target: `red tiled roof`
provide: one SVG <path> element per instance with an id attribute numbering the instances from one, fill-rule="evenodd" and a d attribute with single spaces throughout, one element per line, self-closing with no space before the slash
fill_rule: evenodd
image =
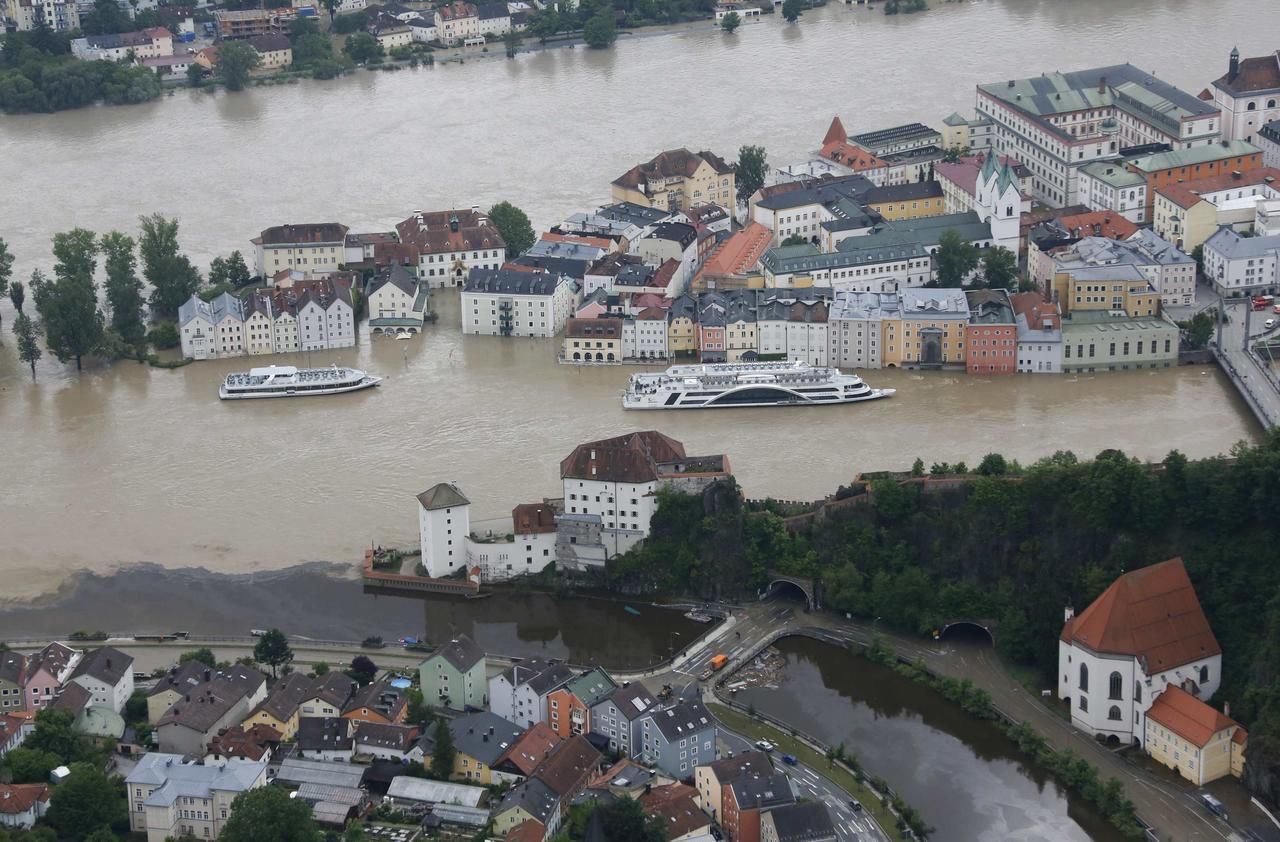
<path id="1" fill-rule="evenodd" d="M 666 311 L 670 306 L 672 300 L 658 293 L 643 293 L 632 298 L 631 302 L 632 308 L 642 308 L 646 309 L 657 308 Z"/>
<path id="2" fill-rule="evenodd" d="M 727 174 L 733 170 L 716 154 L 704 151 L 695 154 L 684 148 L 661 152 L 649 161 L 634 167 L 615 180 L 614 184 L 633 189 L 638 188 L 650 179 L 663 179 L 692 176 L 705 160 L 717 173 Z"/>
<path id="3" fill-rule="evenodd" d="M 0 784 L 0 814 L 7 814 L 14 815 L 27 812 L 38 802 L 48 801 L 50 794 L 49 785 L 42 783 L 36 784 Z"/>
<path id="4" fill-rule="evenodd" d="M 518 504 L 512 511 L 514 534 L 537 534 L 556 532 L 555 514 L 551 507 L 543 503 Z"/>
<path id="5" fill-rule="evenodd" d="M 1034 330 L 1043 330 L 1044 321 L 1046 317 L 1053 317 L 1053 328 L 1061 328 L 1061 319 L 1057 303 L 1046 301 L 1040 293 L 1030 292 L 1011 294 L 1010 301 L 1016 314 L 1025 316 L 1028 328 Z"/>
<path id="6" fill-rule="evenodd" d="M 412 259 L 416 264 L 419 253 L 436 253 L 478 249 L 505 249 L 505 243 L 497 229 L 485 215 L 468 209 L 417 213 L 396 225 L 396 230 L 401 242 L 412 254 Z M 453 230 L 453 224 L 456 219 L 457 231 Z"/>
<path id="7" fill-rule="evenodd" d="M 583 788 L 597 768 L 602 756 L 582 735 L 576 735 L 558 744 L 547 759 L 540 764 L 534 776 L 544 784 L 561 799 L 570 798 Z"/>
<path id="8" fill-rule="evenodd" d="M 823 146 L 835 142 L 841 142 L 847 140 L 848 135 L 839 117 L 834 116 L 826 134 L 823 138 Z"/>
<path id="9" fill-rule="evenodd" d="M 686 794 L 676 797 L 652 802 L 647 795 L 641 797 L 640 801 L 646 815 L 659 817 L 668 840 L 678 839 L 710 824 L 710 820 L 700 808 L 694 796 Z M 688 789 L 694 789 L 681 784 L 675 784 Z"/>
<path id="10" fill-rule="evenodd" d="M 1183 208 L 1189 208 L 1200 202 L 1201 194 L 1225 190 L 1236 186 L 1247 187 L 1263 183 L 1269 178 L 1276 182 L 1280 181 L 1280 170 L 1272 167 L 1262 167 L 1237 174 L 1230 173 L 1189 181 L 1177 183 L 1158 188 L 1156 192 Z"/>
<path id="11" fill-rule="evenodd" d="M 741 275 L 753 269 L 770 246 L 773 234 L 772 230 L 756 222 L 752 222 L 743 229 L 735 233 L 719 245 L 712 253 L 699 273 L 700 277 L 706 275 Z"/>
<path id="12" fill-rule="evenodd" d="M 1061 636 L 1062 641 L 1080 645 L 1095 652 L 1136 656 L 1141 659 L 1146 673 L 1151 676 L 1222 652 L 1199 603 L 1181 558 L 1170 560 L 1132 571 L 1121 576 L 1082 612 L 1065 623 Z"/>
<path id="13" fill-rule="evenodd" d="M 1069 231 L 1080 236 L 1097 236 L 1115 239 L 1127 239 L 1138 231 L 1138 226 L 1114 211 L 1102 210 L 1079 214 L 1057 217 L 1062 225 Z"/>
<path id="14" fill-rule="evenodd" d="M 638 320 L 665 320 L 667 317 L 667 311 L 661 307 L 653 306 L 649 306 L 641 310 L 635 314 L 634 318 Z"/>
<path id="15" fill-rule="evenodd" d="M 561 234 L 553 232 L 546 232 L 540 235 L 540 239 L 549 242 L 565 242 L 574 243 L 606 249 L 610 249 L 614 245 L 613 241 L 607 238 L 573 234 Z"/>
<path id="16" fill-rule="evenodd" d="M 639 483 L 657 481 L 657 463 L 677 461 L 686 457 L 682 443 L 656 431 L 642 431 L 580 445 L 561 462 L 561 477 L 610 482 Z"/>
<path id="17" fill-rule="evenodd" d="M 545 826 L 536 820 L 530 819 L 525 821 L 508 831 L 505 838 L 506 842 L 542 842 L 546 832 Z"/>
<path id="18" fill-rule="evenodd" d="M 672 259 L 668 259 L 662 263 L 649 281 L 649 287 L 665 289 L 668 288 L 675 273 L 680 265 L 679 261 Z"/>
<path id="19" fill-rule="evenodd" d="M 1214 81 L 1214 85 L 1237 95 L 1280 88 L 1280 50 L 1268 56 L 1244 58 L 1239 63 L 1238 72 L 1234 79 L 1229 80 L 1226 74 Z"/>
<path id="20" fill-rule="evenodd" d="M 1147 713 L 1147 717 L 1187 740 L 1197 747 L 1203 748 L 1217 733 L 1238 723 L 1179 687 L 1171 685 L 1155 699 Z"/>
<path id="21" fill-rule="evenodd" d="M 819 155 L 824 159 L 833 161 L 856 172 L 862 172 L 887 167 L 886 162 L 845 140 L 824 143 Z"/>
<path id="22" fill-rule="evenodd" d="M 544 722 L 538 722 L 521 735 L 496 762 L 510 761 L 524 776 L 532 775 L 537 768 L 562 739 Z"/>

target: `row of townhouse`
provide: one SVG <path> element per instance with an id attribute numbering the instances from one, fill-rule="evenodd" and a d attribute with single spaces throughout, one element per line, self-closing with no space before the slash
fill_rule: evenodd
<path id="1" fill-rule="evenodd" d="M 133 658 L 117 649 L 107 646 L 85 652 L 54 641 L 30 657 L 12 650 L 0 652 L 0 713 L 25 711 L 34 712 L 57 706 L 66 695 L 66 705 L 77 717 L 90 707 L 107 709 L 113 714 L 120 714 L 134 689 Z"/>
<path id="2" fill-rule="evenodd" d="M 183 356 L 197 360 L 321 350 L 349 347 L 356 345 L 355 311 L 352 290 L 353 278 L 335 275 L 291 280 L 288 287 L 252 290 L 244 299 L 226 292 L 207 302 L 195 294 L 179 308 L 178 329 Z"/>
<path id="3" fill-rule="evenodd" d="M 470 501 L 455 483 L 439 483 L 417 496 L 421 559 L 429 577 L 446 577 L 463 571 L 484 581 L 498 581 L 539 572 L 554 561 L 560 567 L 602 566 L 606 559 L 625 552 L 648 535 L 659 491 L 669 487 L 696 494 L 714 482 L 731 477 L 731 467 L 725 454 L 688 457 L 682 443 L 650 430 L 581 444 L 560 463 L 561 499 L 515 506 L 510 530 L 503 528 L 485 535 L 472 534 Z"/>

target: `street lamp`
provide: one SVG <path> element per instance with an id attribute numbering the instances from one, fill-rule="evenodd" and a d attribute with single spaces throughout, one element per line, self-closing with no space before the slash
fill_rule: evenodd
<path id="1" fill-rule="evenodd" d="M 669 632 L 669 655 L 674 657 L 674 638 L 680 636 L 680 633 L 676 631 Z"/>

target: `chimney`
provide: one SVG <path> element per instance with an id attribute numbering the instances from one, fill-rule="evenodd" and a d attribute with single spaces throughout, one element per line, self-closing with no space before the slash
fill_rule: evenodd
<path id="1" fill-rule="evenodd" d="M 1223 701 L 1223 716 L 1230 718 L 1230 705 L 1229 701 Z"/>
<path id="2" fill-rule="evenodd" d="M 1073 619 L 1074 615 L 1074 609 L 1071 607 L 1066 607 L 1064 610 L 1064 623 L 1069 621 Z"/>
<path id="3" fill-rule="evenodd" d="M 1239 49 L 1234 47 L 1230 54 L 1229 61 L 1229 68 L 1227 76 L 1228 81 L 1232 81 L 1238 76 L 1239 70 Z"/>
<path id="4" fill-rule="evenodd" d="M 1098 94 L 1105 94 L 1106 90 L 1106 76 L 1100 76 L 1098 88 Z"/>
<path id="5" fill-rule="evenodd" d="M 105 662 L 106 669 L 111 669 L 112 662 L 111 661 L 110 657 L 108 657 Z"/>
<path id="6" fill-rule="evenodd" d="M 208 668 L 204 670 L 204 680 L 207 682 L 211 680 L 212 671 Z"/>

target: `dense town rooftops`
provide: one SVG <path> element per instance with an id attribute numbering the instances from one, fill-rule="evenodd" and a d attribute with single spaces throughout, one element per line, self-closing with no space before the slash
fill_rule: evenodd
<path id="1" fill-rule="evenodd" d="M 934 169 L 937 178 L 950 180 L 964 193 L 971 196 L 975 193 L 978 176 L 986 164 L 987 156 L 982 153 L 977 155 L 960 157 L 956 162 L 940 161 L 935 164 Z M 1007 156 L 997 156 L 995 162 L 1002 167 L 1007 165 L 1014 176 L 1018 179 L 1023 179 L 1031 173 L 1026 166 Z"/>
<path id="2" fill-rule="evenodd" d="M 55 677 L 61 677 L 81 654 L 78 650 L 73 649 L 57 642 L 52 642 L 28 659 L 28 675 L 34 675 L 42 670 Z"/>
<path id="3" fill-rule="evenodd" d="M 482 787 L 419 778 L 406 775 L 398 775 L 392 779 L 388 788 L 388 795 L 394 799 L 402 799 L 435 804 L 447 804 L 474 807 L 479 805 L 487 791 Z"/>
<path id="4" fill-rule="evenodd" d="M 787 776 L 771 769 L 763 769 L 738 776 L 727 783 L 740 810 L 758 809 L 765 810 L 786 804 L 794 803 L 795 798 L 791 790 Z"/>
<path id="5" fill-rule="evenodd" d="M 668 240 L 678 243 L 681 248 L 686 248 L 697 239 L 697 231 L 689 224 L 678 222 L 660 222 L 653 226 L 647 236 L 648 238 Z"/>
<path id="6" fill-rule="evenodd" d="M 600 216 L 617 221 L 641 227 L 656 223 L 671 216 L 671 211 L 647 207 L 631 202 L 620 202 L 598 208 L 597 212 Z"/>
<path id="7" fill-rule="evenodd" d="M 801 181 L 776 186 L 770 189 L 756 202 L 756 206 L 776 211 L 816 204 L 823 204 L 841 198 L 848 198 L 859 202 L 874 186 L 867 178 L 858 175 L 844 177 Z"/>
<path id="8" fill-rule="evenodd" d="M 428 212 L 416 211 L 408 218 L 395 226 L 396 233 L 401 243 L 420 254 L 433 254 L 480 250 L 505 249 L 505 242 L 497 229 L 486 216 L 473 209 Z"/>
<path id="9" fill-rule="evenodd" d="M 506 268 L 496 270 L 477 268 L 470 270 L 463 289 L 464 293 L 486 293 L 504 295 L 549 296 L 554 294 L 558 286 L 564 282 L 564 276 L 556 272 L 542 271 L 522 271 Z"/>
<path id="10" fill-rule="evenodd" d="M 372 711 L 390 720 L 398 719 L 402 710 L 407 706 L 408 701 L 404 691 L 393 686 L 387 678 L 382 678 L 361 687 L 354 691 L 342 710 L 343 714 Z"/>
<path id="11" fill-rule="evenodd" d="M 293 673 L 280 679 L 270 691 L 267 697 L 251 712 L 251 716 L 261 713 L 265 713 L 277 721 L 283 723 L 289 720 L 298 710 L 303 701 L 312 698 L 313 680 L 302 673 Z"/>
<path id="12" fill-rule="evenodd" d="M 1280 49 L 1269 55 L 1240 59 L 1235 75 L 1229 72 L 1213 82 L 1213 85 L 1233 95 L 1254 94 L 1280 92 Z"/>
<path id="13" fill-rule="evenodd" d="M 362 721 L 357 724 L 353 736 L 354 742 L 360 745 L 385 749 L 401 753 L 407 752 L 413 745 L 418 735 L 418 727 L 412 726 Z"/>
<path id="14" fill-rule="evenodd" d="M 684 148 L 661 152 L 649 161 L 634 167 L 612 182 L 621 187 L 648 191 L 650 181 L 660 183 L 669 179 L 691 177 L 705 161 L 718 174 L 731 174 L 734 170 L 722 158 L 708 151 L 701 151 L 695 154 Z"/>
<path id="15" fill-rule="evenodd" d="M 1273 167 L 1261 167 L 1243 172 L 1232 172 L 1200 179 L 1179 182 L 1157 188 L 1157 193 L 1182 208 L 1189 208 L 1202 201 L 1204 195 L 1239 188 L 1251 187 L 1260 184 L 1271 184 L 1280 190 L 1280 170 Z"/>
<path id="16" fill-rule="evenodd" d="M 580 785 L 584 784 L 597 769 L 602 756 L 583 735 L 575 735 L 557 745 L 546 760 L 535 771 L 534 776 L 560 797 L 567 797 Z"/>
<path id="17" fill-rule="evenodd" d="M 888 317 L 896 317 L 900 311 L 900 303 L 897 293 L 843 291 L 838 293 L 830 306 L 829 321 L 844 320 L 877 320 Z"/>
<path id="18" fill-rule="evenodd" d="M 617 686 L 604 670 L 597 668 L 588 671 L 568 682 L 564 688 L 575 696 L 588 707 L 592 707 L 611 693 Z"/>
<path id="19" fill-rule="evenodd" d="M 65 686 L 59 696 L 50 706 L 55 709 L 65 710 L 77 715 L 84 711 L 89 705 L 92 700 L 92 695 L 89 690 L 77 683 L 72 683 Z"/>
<path id="20" fill-rule="evenodd" d="M 1156 698 L 1147 712 L 1147 717 L 1201 749 L 1218 733 L 1233 726 L 1239 727 L 1239 723 L 1177 686 L 1171 684 Z"/>
<path id="21" fill-rule="evenodd" d="M 181 755 L 152 752 L 145 755 L 126 779 L 127 784 L 157 787 L 143 803 L 147 806 L 169 806 L 182 797 L 210 798 L 213 791 L 232 792 L 247 792 L 264 773 L 266 761 L 231 760 L 224 763 L 205 765 L 183 763 Z"/>
<path id="22" fill-rule="evenodd" d="M 50 787 L 44 783 L 30 783 L 26 784 L 0 784 L 0 815 L 15 815 L 30 812 L 37 803 L 49 801 L 51 793 Z M 6 826 L 8 822 L 0 822 L 0 826 Z"/>
<path id="23" fill-rule="evenodd" d="M 476 6 L 478 17 L 482 20 L 494 20 L 509 17 L 510 12 L 507 6 L 502 3 L 483 3 Z"/>
<path id="24" fill-rule="evenodd" d="M 527 776 L 531 775 L 562 739 L 544 722 L 537 722 L 516 739 L 497 761 L 498 764 L 509 765 L 518 770 L 520 774 Z"/>
<path id="25" fill-rule="evenodd" d="M 718 245 L 703 265 L 700 275 L 707 276 L 725 276 L 740 275 L 752 270 L 758 265 L 760 259 L 767 250 L 772 239 L 772 231 L 759 223 L 753 221 Z"/>
<path id="26" fill-rule="evenodd" d="M 1127 63 L 1064 73 L 1056 71 L 1039 76 L 978 85 L 979 91 L 1037 120 L 1039 127 L 1068 142 L 1084 141 L 1089 138 L 1071 134 L 1046 118 L 1060 114 L 1114 107 L 1135 115 L 1145 121 L 1157 123 L 1167 132 L 1181 136 L 1180 124 L 1183 120 L 1214 115 L 1219 109 Z"/>
<path id="27" fill-rule="evenodd" d="M 284 737 L 279 731 L 270 726 L 259 723 L 246 728 L 241 725 L 222 730 L 209 741 L 208 752 L 216 757 L 258 760 L 269 754 L 272 745 L 280 743 Z M 309 722 L 310 718 L 301 721 Z"/>
<path id="28" fill-rule="evenodd" d="M 478 11 L 476 5 L 471 3 L 455 0 L 455 2 L 441 6 L 436 9 L 436 13 L 441 17 L 442 21 L 451 21 L 478 16 Z"/>
<path id="29" fill-rule="evenodd" d="M 778 842 L 808 842 L 812 840 L 828 840 L 836 837 L 836 829 L 826 805 L 821 801 L 807 801 L 803 803 L 787 804 L 768 812 Z"/>
<path id="30" fill-rule="evenodd" d="M 1062 641 L 1079 645 L 1099 653 L 1137 656 L 1149 676 L 1195 661 L 1222 653 L 1202 610 L 1181 558 L 1174 559 L 1131 571 L 1121 576 L 1081 613 L 1066 622 L 1061 635 Z"/>
<path id="31" fill-rule="evenodd" d="M 1023 338 L 1024 333 L 1035 332 L 1035 339 L 1042 341 L 1060 340 L 1061 318 L 1058 307 L 1055 303 L 1045 300 L 1040 293 L 1027 292 L 1010 295 L 1010 299 L 1018 324 L 1019 338 Z"/>

